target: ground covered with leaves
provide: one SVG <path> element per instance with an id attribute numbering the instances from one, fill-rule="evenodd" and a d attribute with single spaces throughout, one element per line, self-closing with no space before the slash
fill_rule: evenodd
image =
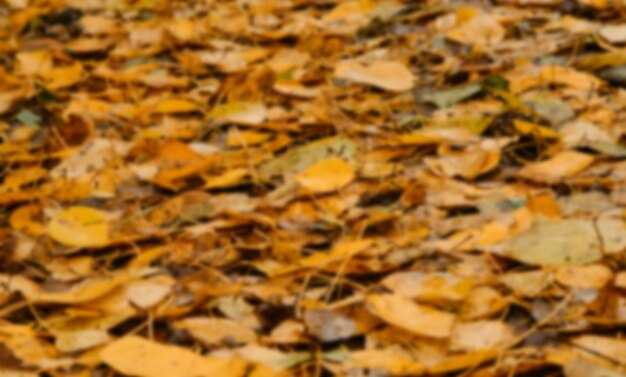
<path id="1" fill-rule="evenodd" d="M 626 374 L 626 341 L 621 335 L 626 323 L 626 126 L 626 8 L 609 0 L 406 1 L 396 0 L 197 0 L 0 0 L 0 375 L 11 377 L 75 377 L 464 376 L 618 377 Z"/>

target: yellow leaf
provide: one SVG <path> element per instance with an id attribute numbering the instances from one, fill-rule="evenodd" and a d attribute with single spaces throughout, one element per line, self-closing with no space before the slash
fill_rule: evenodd
<path id="1" fill-rule="evenodd" d="M 11 227 L 13 230 L 24 232 L 30 235 L 38 236 L 45 232 L 42 222 L 38 219 L 41 215 L 42 212 L 40 206 L 32 204 L 34 205 L 25 205 L 14 210 L 9 219 Z"/>
<path id="2" fill-rule="evenodd" d="M 93 246 L 100 246 L 106 244 L 109 240 L 109 233 L 106 213 L 92 208 L 78 206 L 70 208 L 55 215 L 47 225 L 47 234 L 56 241 L 68 246 L 88 247 Z"/>
<path id="3" fill-rule="evenodd" d="M 47 81 L 46 87 L 50 90 L 56 90 L 68 87 L 73 85 L 80 81 L 83 71 L 82 64 L 77 63 L 64 67 L 55 68 L 48 71 L 42 73 L 42 77 Z"/>
<path id="4" fill-rule="evenodd" d="M 152 279 L 135 282 L 129 285 L 126 292 L 126 296 L 133 305 L 144 310 L 154 307 L 162 301 L 171 293 L 173 282 L 165 277 L 156 277 Z"/>
<path id="5" fill-rule="evenodd" d="M 591 90 L 597 90 L 603 82 L 595 76 L 585 72 L 578 71 L 572 68 L 555 65 L 548 65 L 543 68 L 540 73 L 540 80 L 545 84 L 558 84 L 567 86 L 572 88 L 586 91 Z"/>
<path id="6" fill-rule="evenodd" d="M 479 10 L 473 7 L 469 6 L 462 6 L 457 9 L 455 13 L 457 24 L 461 24 L 468 21 L 477 16 L 480 14 Z"/>
<path id="7" fill-rule="evenodd" d="M 599 289 L 605 286 L 613 277 L 613 272 L 608 267 L 598 264 L 593 265 L 583 266 L 571 266 L 558 268 L 555 272 L 555 279 L 561 284 L 568 287 L 581 288 L 590 288 Z"/>
<path id="8" fill-rule="evenodd" d="M 236 169 L 229 170 L 217 176 L 208 178 L 206 181 L 204 188 L 208 189 L 212 189 L 230 187 L 236 185 L 241 184 L 244 180 L 249 174 L 248 169 L 244 168 L 238 168 Z"/>
<path id="9" fill-rule="evenodd" d="M 322 92 L 319 88 L 315 87 L 309 87 L 305 86 L 300 83 L 295 81 L 279 80 L 274 85 L 273 89 L 278 92 L 282 94 L 289 95 L 296 97 L 307 98 L 314 98 L 320 95 Z"/>
<path id="10" fill-rule="evenodd" d="M 314 164 L 298 174 L 295 179 L 302 187 L 314 193 L 325 193 L 337 190 L 347 185 L 353 180 L 355 175 L 351 166 L 343 160 L 335 157 L 331 157 L 320 161 Z"/>
<path id="11" fill-rule="evenodd" d="M 227 136 L 226 145 L 231 148 L 244 147 L 256 145 L 261 143 L 269 139 L 271 135 L 266 133 L 262 133 L 253 131 L 243 131 L 234 129 L 230 131 Z"/>
<path id="12" fill-rule="evenodd" d="M 51 52 L 46 50 L 37 50 L 33 51 L 23 51 L 16 54 L 16 59 L 18 64 L 17 69 L 23 74 L 27 76 L 40 75 L 50 70 L 53 65 L 53 58 Z"/>
<path id="13" fill-rule="evenodd" d="M 466 351 L 470 352 L 475 351 L 496 349 L 505 345 L 513 339 L 513 332 L 510 326 L 503 322 L 498 320 L 484 320 L 482 321 L 460 323 L 455 325 L 454 332 L 451 339 L 451 348 L 455 350 Z"/>
<path id="14" fill-rule="evenodd" d="M 400 349 L 392 348 L 386 349 L 370 349 L 351 352 L 348 362 L 349 364 L 359 368 L 380 369 L 387 371 L 394 375 L 413 375 L 415 376 L 424 374 L 425 369 L 424 365 L 410 357 L 410 355 L 403 352 Z"/>
<path id="15" fill-rule="evenodd" d="M 446 37 L 457 42 L 482 47 L 489 47 L 495 45 L 503 40 L 506 34 L 504 27 L 499 23 L 497 19 L 489 14 L 483 14 L 469 7 L 462 7 L 457 13 L 458 25 L 447 32 Z"/>
<path id="16" fill-rule="evenodd" d="M 101 360 L 119 372 L 128 375 L 143 377 L 211 377 L 216 376 L 225 377 L 242 375 L 246 366 L 245 363 L 211 357 L 204 357 L 189 350 L 176 346 L 160 344 L 137 336 L 127 336 L 109 344 L 100 352 Z"/>
<path id="17" fill-rule="evenodd" d="M 573 345 L 580 347 L 580 349 L 595 355 L 602 355 L 607 360 L 611 360 L 617 363 L 623 364 L 626 363 L 626 340 L 611 336 L 587 335 L 583 335 L 573 339 L 572 341 Z"/>
<path id="18" fill-rule="evenodd" d="M 392 61 L 378 61 L 367 64 L 355 61 L 342 61 L 335 67 L 334 75 L 338 78 L 357 83 L 372 85 L 379 88 L 391 91 L 399 92 L 408 90 L 413 87 L 415 78 L 409 69 L 403 63 Z"/>
<path id="19" fill-rule="evenodd" d="M 470 294 L 473 283 L 471 278 L 460 278 L 451 274 L 439 273 L 437 274 L 412 271 L 410 272 L 398 272 L 390 275 L 381 281 L 381 284 L 395 293 L 407 298 L 415 298 L 423 302 L 425 301 L 442 303 L 443 302 L 459 302 L 463 300 Z"/>
<path id="20" fill-rule="evenodd" d="M 198 317 L 189 317 L 175 323 L 174 326 L 177 328 L 183 329 L 189 332 L 191 336 L 207 346 L 212 347 L 219 346 L 223 344 L 228 344 L 230 345 L 254 342 L 257 338 L 257 334 L 252 330 L 239 322 L 228 319 L 220 318 Z"/>
<path id="21" fill-rule="evenodd" d="M 63 352 L 67 353 L 87 350 L 108 342 L 110 338 L 107 331 L 100 329 L 85 329 L 87 330 L 59 332 L 55 334 L 55 344 L 56 348 Z"/>
<path id="22" fill-rule="evenodd" d="M 212 109 L 208 116 L 210 118 L 217 121 L 227 122 L 246 125 L 256 125 L 262 123 L 267 118 L 267 109 L 263 103 L 251 102 L 233 102 L 219 105 Z"/>
<path id="23" fill-rule="evenodd" d="M 48 170 L 38 167 L 33 167 L 14 171 L 7 174 L 2 185 L 0 185 L 0 192 L 4 192 L 19 191 L 21 187 L 31 183 L 33 183 L 45 178 L 48 174 Z"/>
<path id="24" fill-rule="evenodd" d="M 158 103 L 155 109 L 155 112 L 161 114 L 175 114 L 192 112 L 198 110 L 198 108 L 196 104 L 190 101 L 181 99 L 168 99 L 162 101 Z"/>
<path id="25" fill-rule="evenodd" d="M 514 127 L 522 134 L 525 135 L 533 135 L 549 139 L 559 139 L 559 133 L 544 126 L 518 119 L 513 120 Z"/>
<path id="26" fill-rule="evenodd" d="M 488 360 L 495 358 L 498 354 L 500 350 L 495 349 L 491 350 L 481 350 L 457 355 L 453 354 L 429 367 L 428 370 L 430 374 L 437 375 L 447 374 L 447 373 L 466 368 L 478 366 Z"/>
<path id="27" fill-rule="evenodd" d="M 56 292 L 49 292 L 38 289 L 34 289 L 23 282 L 17 289 L 32 302 L 67 304 L 73 304 L 91 301 L 99 298 L 109 293 L 118 287 L 129 282 L 135 276 L 131 273 L 124 272 L 111 276 L 89 279 L 79 283 L 67 290 Z"/>
<path id="28" fill-rule="evenodd" d="M 372 294 L 367 297 L 366 302 L 369 310 L 375 315 L 392 325 L 406 330 L 418 335 L 435 338 L 449 338 L 452 333 L 455 317 L 454 315 L 428 307 L 416 304 L 411 300 L 395 294 Z"/>
<path id="29" fill-rule="evenodd" d="M 182 42 L 187 42 L 191 40 L 196 36 L 197 32 L 196 26 L 194 22 L 190 20 L 186 19 L 179 19 L 169 24 L 167 28 L 171 35 L 177 39 Z"/>
<path id="30" fill-rule="evenodd" d="M 574 151 L 562 151 L 548 160 L 527 165 L 519 171 L 519 175 L 525 178 L 537 181 L 553 181 L 573 176 L 587 168 L 594 161 L 594 157 L 590 155 Z"/>

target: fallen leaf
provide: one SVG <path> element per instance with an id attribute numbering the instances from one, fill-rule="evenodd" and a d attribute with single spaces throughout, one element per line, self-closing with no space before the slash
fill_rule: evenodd
<path id="1" fill-rule="evenodd" d="M 524 178 L 537 181 L 556 181 L 560 179 L 573 176 L 579 173 L 591 165 L 594 161 L 594 157 L 590 155 L 573 151 L 563 151 L 545 161 L 529 164 L 519 171 L 519 175 Z"/>
<path id="2" fill-rule="evenodd" d="M 478 83 L 474 83 L 468 85 L 450 89 L 437 91 L 433 93 L 427 93 L 422 96 L 423 100 L 434 104 L 441 108 L 446 108 L 471 97 L 479 93 L 483 90 L 483 86 Z"/>
<path id="3" fill-rule="evenodd" d="M 550 65 L 543 67 L 540 73 L 540 79 L 546 83 L 565 85 L 575 89 L 583 90 L 584 91 L 591 90 L 598 88 L 602 85 L 602 81 L 593 75 L 570 68 L 557 65 Z"/>
<path id="4" fill-rule="evenodd" d="M 386 294 L 374 294 L 368 296 L 366 301 L 368 309 L 374 314 L 390 324 L 411 332 L 418 335 L 435 338 L 449 338 L 452 333 L 455 320 L 455 316 L 449 313 L 416 304 L 411 300 L 398 295 Z"/>
<path id="5" fill-rule="evenodd" d="M 279 176 L 287 174 L 293 174 L 301 172 L 310 166 L 324 159 L 335 157 L 350 161 L 354 158 L 358 149 L 357 145 L 351 140 L 347 138 L 337 137 L 332 137 L 319 140 L 291 150 L 276 158 L 263 164 L 259 168 L 259 173 L 264 179 L 268 179 L 274 176 Z"/>
<path id="6" fill-rule="evenodd" d="M 211 347 L 223 345 L 235 345 L 251 343 L 257 340 L 257 334 L 251 329 L 244 326 L 236 321 L 220 318 L 198 317 L 190 317 L 176 322 L 174 325 L 177 328 L 183 329 L 189 332 L 191 336 L 201 342 L 205 345 Z"/>
<path id="7" fill-rule="evenodd" d="M 354 179 L 355 174 L 351 166 L 343 160 L 339 158 L 332 157 L 317 162 L 301 172 L 295 178 L 296 182 L 309 191 L 315 193 L 325 193 L 335 191 L 344 187 Z"/>
<path id="8" fill-rule="evenodd" d="M 235 354 L 246 360 L 263 365 L 270 368 L 275 371 L 283 371 L 298 365 L 310 359 L 312 354 L 308 352 L 293 352 L 289 353 L 257 345 L 247 345 L 247 346 L 239 348 L 234 351 Z"/>
<path id="9" fill-rule="evenodd" d="M 395 293 L 404 297 L 414 299 L 421 301 L 437 303 L 444 302 L 457 302 L 466 298 L 472 290 L 472 280 L 468 278 L 461 278 L 448 274 L 443 273 L 435 274 L 426 274 L 422 272 L 399 272 L 390 275 L 381 281 L 382 285 L 391 290 Z"/>
<path id="10" fill-rule="evenodd" d="M 563 367 L 563 371 L 566 377 L 618 377 L 623 376 L 623 373 L 617 370 L 613 370 L 601 365 L 596 364 L 585 360 L 580 358 L 578 358 L 569 362 Z"/>
<path id="11" fill-rule="evenodd" d="M 304 320 L 310 333 L 322 342 L 333 342 L 352 337 L 356 334 L 356 324 L 347 316 L 338 312 L 326 309 L 313 309 L 305 311 L 304 315 Z"/>
<path id="12" fill-rule="evenodd" d="M 154 111 L 159 114 L 176 114 L 192 112 L 198 110 L 198 106 L 194 103 L 187 100 L 181 99 L 168 99 L 159 102 L 156 106 Z"/>
<path id="13" fill-rule="evenodd" d="M 357 83 L 366 84 L 386 90 L 400 92 L 408 90 L 412 88 L 415 80 L 413 75 L 402 63 L 396 62 L 377 61 L 369 63 L 363 63 L 355 61 L 344 61 L 337 65 L 334 73 L 337 78 Z"/>
<path id="14" fill-rule="evenodd" d="M 576 266 L 596 262 L 602 258 L 602 250 L 598 235 L 592 222 L 588 220 L 569 219 L 565 220 L 549 220 L 539 217 L 530 229 L 506 242 L 504 246 L 504 254 L 528 264 L 564 266 Z"/>
<path id="15" fill-rule="evenodd" d="M 55 344 L 56 348 L 63 352 L 70 353 L 87 350 L 104 344 L 110 341 L 110 337 L 107 331 L 95 329 L 91 330 L 87 330 L 70 332 L 61 332 L 55 334 Z"/>
<path id="16" fill-rule="evenodd" d="M 572 344 L 580 348 L 586 352 L 590 352 L 594 355 L 600 355 L 605 358 L 608 358 L 621 364 L 626 363 L 626 341 L 614 337 L 594 335 L 582 335 L 571 340 Z"/>
<path id="17" fill-rule="evenodd" d="M 498 349 L 504 346 L 513 339 L 513 330 L 506 324 L 500 321 L 495 320 L 491 321 L 480 321 L 456 324 L 451 339 L 451 348 L 465 351 L 472 351 Z"/>
<path id="18" fill-rule="evenodd" d="M 267 117 L 267 110 L 264 104 L 252 102 L 236 102 L 232 103 L 228 103 L 216 106 L 209 112 L 208 117 L 213 120 L 223 122 L 246 125 L 258 125 L 265 121 Z"/>
<path id="19" fill-rule="evenodd" d="M 446 37 L 455 41 L 462 43 L 488 47 L 496 45 L 504 39 L 506 33 L 504 28 L 498 22 L 494 17 L 488 14 L 478 14 L 467 20 L 460 19 L 460 24 L 447 32 Z"/>
<path id="20" fill-rule="evenodd" d="M 49 236 L 56 241 L 68 246 L 83 247 L 96 247 L 104 245 L 110 241 L 108 217 L 106 213 L 90 207 L 75 206 L 63 211 L 58 212 L 51 218 L 46 227 L 46 231 Z"/>
<path id="21" fill-rule="evenodd" d="M 131 303 L 140 309 L 147 310 L 155 306 L 166 298 L 172 291 L 172 283 L 164 279 L 154 279 L 150 280 L 134 282 L 127 287 L 126 296 Z"/>
<path id="22" fill-rule="evenodd" d="M 426 368 L 423 364 L 404 353 L 399 350 L 390 349 L 370 350 L 363 350 L 350 352 L 348 361 L 349 365 L 359 368 L 365 368 L 377 370 L 383 370 L 396 375 L 420 375 L 424 373 Z"/>
<path id="23" fill-rule="evenodd" d="M 129 375 L 144 377 L 159 377 L 166 376 L 171 377 L 210 376 L 240 376 L 245 366 L 226 360 L 198 355 L 189 350 L 176 346 L 160 344 L 137 336 L 126 336 L 110 343 L 101 350 L 100 355 L 102 361 L 121 373 Z"/>
<path id="24" fill-rule="evenodd" d="M 592 288 L 599 289 L 605 286 L 612 279 L 613 275 L 612 271 L 603 265 L 588 265 L 590 266 L 572 267 L 562 267 L 557 269 L 555 273 L 555 279 L 560 283 L 566 286 L 578 288 Z"/>
<path id="25" fill-rule="evenodd" d="M 626 42 L 626 25 L 621 24 L 619 25 L 609 25 L 602 27 L 599 31 L 599 35 L 605 39 L 609 42 L 614 44 L 618 44 Z"/>

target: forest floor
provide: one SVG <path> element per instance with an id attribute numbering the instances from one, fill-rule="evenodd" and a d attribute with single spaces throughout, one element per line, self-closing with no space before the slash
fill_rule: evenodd
<path id="1" fill-rule="evenodd" d="M 626 190 L 626 6 L 607 0 L 404 1 L 400 0 L 0 0 L 0 377 L 82 377 L 461 376 L 465 377 L 516 376 L 614 377 L 626 375 Z"/>

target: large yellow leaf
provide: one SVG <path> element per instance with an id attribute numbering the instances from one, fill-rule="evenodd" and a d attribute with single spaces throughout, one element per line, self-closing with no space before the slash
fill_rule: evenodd
<path id="1" fill-rule="evenodd" d="M 562 151 L 548 160 L 527 165 L 519 171 L 519 175 L 525 178 L 536 181 L 556 181 L 563 178 L 574 176 L 585 169 L 595 161 L 594 157 L 590 155 L 574 151 Z"/>
<path id="2" fill-rule="evenodd" d="M 86 247 L 95 246 L 100 246 L 109 242 L 109 233 L 107 217 L 106 213 L 89 207 L 75 206 L 56 214 L 47 225 L 47 234 L 56 241 L 68 246 Z"/>
<path id="3" fill-rule="evenodd" d="M 320 161 L 309 167 L 297 175 L 295 179 L 301 186 L 310 191 L 316 193 L 325 193 L 337 190 L 347 185 L 353 180 L 355 175 L 352 167 L 343 160 L 335 157 L 331 157 Z"/>
<path id="4" fill-rule="evenodd" d="M 436 338 L 447 338 L 451 336 L 455 319 L 454 315 L 428 307 L 416 304 L 411 300 L 395 294 L 374 294 L 367 297 L 366 302 L 369 309 L 372 313 L 392 325 L 406 330 L 418 335 Z"/>
<path id="5" fill-rule="evenodd" d="M 552 221 L 539 217 L 529 230 L 509 240 L 505 245 L 506 255 L 528 264 L 563 266 L 569 266 L 582 265 L 598 261 L 602 258 L 602 245 L 592 221 L 580 219 L 570 219 L 558 221 Z"/>
<path id="6" fill-rule="evenodd" d="M 239 376 L 243 374 L 246 363 L 202 356 L 180 347 L 160 344 L 137 336 L 128 336 L 111 343 L 102 350 L 100 356 L 103 361 L 117 371 L 127 375 L 143 377 L 210 377 L 217 376 L 224 377 Z"/>
<path id="7" fill-rule="evenodd" d="M 402 63 L 391 61 L 379 61 L 366 64 L 354 61 L 345 61 L 339 63 L 336 67 L 334 74 L 338 78 L 357 83 L 372 85 L 379 88 L 391 91 L 399 92 L 408 90 L 412 88 L 414 84 L 414 77 L 410 70 Z"/>

